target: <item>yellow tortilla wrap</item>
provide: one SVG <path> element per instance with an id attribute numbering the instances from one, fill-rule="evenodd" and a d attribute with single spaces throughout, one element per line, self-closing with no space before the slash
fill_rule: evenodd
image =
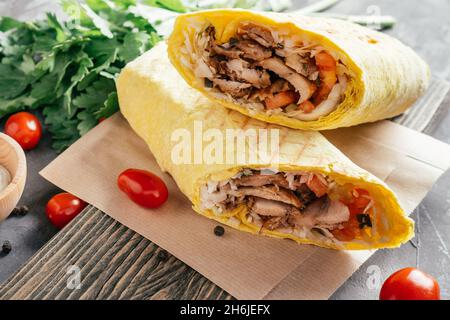
<path id="1" fill-rule="evenodd" d="M 309 17 L 284 13 L 265 13 L 234 9 L 211 10 L 181 15 L 176 20 L 173 32 L 168 40 L 169 56 L 172 63 L 188 84 L 201 92 L 214 102 L 218 102 L 226 107 L 263 121 L 298 129 L 321 130 L 345 127 L 392 117 L 403 113 L 427 88 L 429 81 L 429 69 L 426 63 L 411 49 L 392 37 L 349 22 L 319 17 Z M 229 43 L 236 34 L 238 28 L 241 23 L 249 23 L 264 27 L 269 30 L 282 47 L 297 41 L 313 48 L 315 53 L 322 50 L 329 53 L 338 61 L 348 78 L 346 84 L 342 84 L 340 100 L 336 101 L 331 111 L 324 111 L 319 117 L 320 111 L 315 119 L 308 119 L 310 115 L 296 109 L 289 115 L 280 108 L 268 111 L 263 102 L 249 104 L 247 98 L 237 98 L 222 93 L 216 86 L 212 88 L 205 85 L 205 77 L 196 76 L 195 70 L 202 58 L 198 56 L 196 44 L 201 33 L 209 26 L 213 26 L 215 30 L 215 38 L 218 44 Z M 202 74 L 206 69 L 200 69 Z"/>
<path id="2" fill-rule="evenodd" d="M 396 247 L 412 237 L 414 228 L 413 221 L 406 216 L 392 190 L 382 181 L 354 164 L 318 132 L 311 131 L 307 132 L 265 123 L 245 116 L 232 110 L 221 108 L 185 83 L 170 63 L 166 53 L 167 46 L 162 43 L 127 65 L 122 71 L 117 82 L 118 93 L 121 112 L 134 130 L 148 145 L 162 170 L 170 173 L 180 189 L 193 204 L 193 208 L 197 213 L 243 231 L 282 238 L 288 238 L 304 244 L 310 244 L 337 249 L 362 249 Z M 248 210 L 245 205 L 240 205 L 236 208 L 219 214 L 209 209 L 202 208 L 200 191 L 208 182 L 223 181 L 231 178 L 244 169 L 276 168 L 279 172 L 316 172 L 331 178 L 339 185 L 350 184 L 367 190 L 374 199 L 377 210 L 376 218 L 371 222 L 377 231 L 370 232 L 360 239 L 344 242 L 334 241 L 322 236 L 307 238 L 292 234 L 267 230 L 249 222 L 246 217 Z M 174 149 L 183 133 L 195 137 L 195 126 L 200 124 L 204 132 L 208 131 L 225 139 L 227 129 L 267 129 L 279 133 L 279 151 L 277 160 L 266 159 L 261 151 L 249 142 L 245 152 L 245 159 L 251 159 L 250 153 L 258 155 L 258 161 L 244 160 L 233 163 L 208 163 L 212 158 L 203 154 L 203 159 L 197 165 L 194 161 L 183 163 L 174 163 Z M 234 156 L 235 150 L 226 149 L 224 154 Z M 208 149 L 208 143 L 203 140 L 204 149 Z"/>

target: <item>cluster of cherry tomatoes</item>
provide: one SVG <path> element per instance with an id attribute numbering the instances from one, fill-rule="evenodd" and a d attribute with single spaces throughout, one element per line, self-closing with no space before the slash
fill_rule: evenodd
<path id="1" fill-rule="evenodd" d="M 42 133 L 42 126 L 38 118 L 34 115 L 28 112 L 19 112 L 10 116 L 7 120 L 4 127 L 4 133 L 10 136 L 25 150 L 30 150 L 36 147 L 41 139 Z M 51 223 L 58 228 L 62 228 L 84 209 L 86 203 L 80 199 L 68 193 L 61 193 L 52 197 L 46 205 L 46 213 Z"/>
<path id="2" fill-rule="evenodd" d="M 136 169 L 127 169 L 119 175 L 117 182 L 119 189 L 123 191 L 132 201 L 145 208 L 156 208 L 162 205 L 168 199 L 168 191 L 166 186 L 162 179 L 148 171 Z M 87 203 L 73 195 L 64 191 L 52 197 L 48 202 L 46 206 L 46 212 L 47 216 L 53 225 L 60 229 L 66 225 L 86 207 Z"/>

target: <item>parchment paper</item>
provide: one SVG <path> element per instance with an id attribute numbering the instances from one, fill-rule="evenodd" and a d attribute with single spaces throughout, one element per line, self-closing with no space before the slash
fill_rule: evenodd
<path id="1" fill-rule="evenodd" d="M 327 299 L 374 251 L 342 252 L 305 245 L 299 245 L 291 241 L 252 235 L 225 227 L 226 231 L 223 237 L 214 236 L 213 229 L 218 223 L 195 214 L 188 200 L 179 190 L 169 175 L 162 173 L 144 142 L 134 133 L 120 114 L 116 114 L 93 129 L 40 172 L 42 176 L 59 187 L 85 200 L 128 227 L 162 247 L 186 263 L 238 299 Z M 409 214 L 417 206 L 437 179 L 450 165 L 450 146 L 427 136 L 388 121 L 324 132 L 325 136 L 357 164 L 387 182 L 398 195 L 403 206 Z M 169 189 L 169 200 L 160 208 L 153 210 L 141 208 L 129 200 L 116 186 L 116 179 L 120 172 L 130 167 L 150 170 L 163 178 Z"/>

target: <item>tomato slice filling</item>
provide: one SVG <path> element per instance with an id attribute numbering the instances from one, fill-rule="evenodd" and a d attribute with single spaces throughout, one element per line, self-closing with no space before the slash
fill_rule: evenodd
<path id="1" fill-rule="evenodd" d="M 351 193 L 351 198 L 348 200 L 342 201 L 349 209 L 350 213 L 350 217 L 348 221 L 344 223 L 342 229 L 337 229 L 330 231 L 338 240 L 343 241 L 350 241 L 356 238 L 361 237 L 363 229 L 366 227 L 372 227 L 372 220 L 370 214 L 366 212 L 367 208 L 372 200 L 368 191 L 360 188 L 354 188 Z"/>

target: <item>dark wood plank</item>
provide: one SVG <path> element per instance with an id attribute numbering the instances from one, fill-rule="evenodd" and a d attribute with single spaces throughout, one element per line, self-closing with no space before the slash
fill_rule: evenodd
<path id="1" fill-rule="evenodd" d="M 111 218 L 90 205 L 72 222 L 50 241 L 17 272 L 15 276 L 0 287 L 0 299 L 169 299 L 231 299 L 232 297 L 191 268 L 151 242 Z M 68 271 L 71 266 L 80 268 L 81 282 L 81 289 L 69 289 L 67 283 L 73 273 Z"/>

